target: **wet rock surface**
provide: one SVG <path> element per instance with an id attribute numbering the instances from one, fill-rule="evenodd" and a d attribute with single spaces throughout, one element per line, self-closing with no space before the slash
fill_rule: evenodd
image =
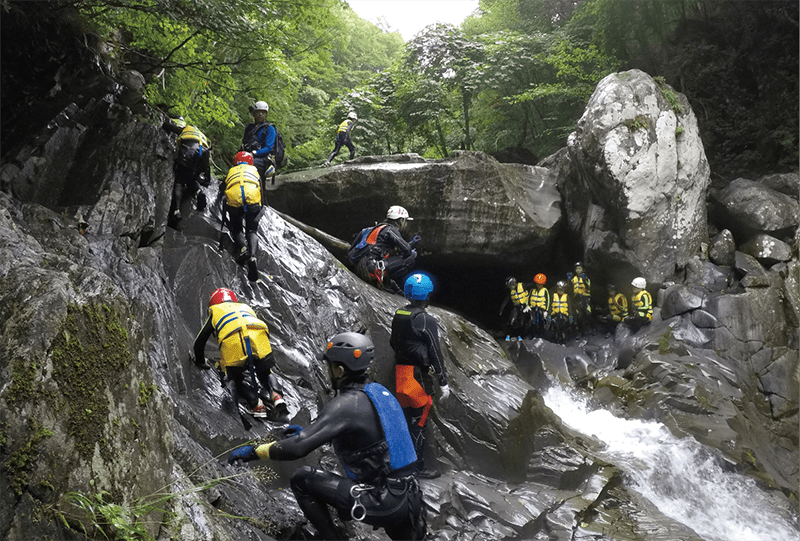
<path id="1" fill-rule="evenodd" d="M 269 208 L 259 228 L 261 281 L 253 284 L 220 244 L 220 220 L 212 211 L 187 211 L 178 231 L 164 226 L 171 185 L 171 140 L 155 125 L 135 120 L 112 96 L 63 109 L 72 122 L 52 124 L 0 165 L 0 312 L 2 316 L 0 418 L 4 440 L 0 449 L 0 532 L 5 539 L 80 539 L 81 524 L 99 539 L 91 520 L 69 503 L 66 494 L 74 491 L 133 508 L 166 489 L 174 495 L 154 510 L 139 507 L 136 518 L 157 539 L 303 539 L 307 526 L 288 488 L 288 476 L 302 464 L 337 468 L 333 453 L 325 447 L 298 461 L 235 469 L 224 462 L 230 449 L 248 440 L 269 437 L 280 425 L 260 420 L 247 432 L 214 372 L 195 369 L 189 358 L 193 337 L 203 322 L 209 293 L 221 285 L 233 289 L 267 321 L 277 363 L 275 370 L 295 424 L 307 424 L 330 397 L 326 371 L 315 359 L 328 337 L 343 330 L 365 330 L 377 345 L 373 378 L 392 388 L 391 316 L 404 300 L 363 284 L 321 244 Z M 687 245 L 676 281 L 663 289 L 653 322 L 634 334 L 622 325 L 611 335 L 586 335 L 561 346 L 541 339 L 499 344 L 484 329 L 442 306 L 434 306 L 453 393 L 447 400 L 436 400 L 430 425 L 432 462 L 444 472 L 438 480 L 422 481 L 432 539 L 701 539 L 692 529 L 656 508 L 604 454 L 605 443 L 566 426 L 542 397 L 555 386 L 577 390 L 593 404 L 628 418 L 660 421 L 675 435 L 694 438 L 730 470 L 746 474 L 772 495 L 775 509 L 788 516 L 796 510 L 798 478 L 798 255 L 771 266 L 739 250 L 727 268 L 703 259 Z M 317 179 L 329 192 L 353 184 L 366 200 L 367 187 L 402 177 L 421 207 L 420 219 L 433 245 L 454 257 L 453 239 L 464 239 L 463 258 L 491 241 L 489 229 L 479 230 L 496 197 L 503 227 L 518 242 L 547 243 L 561 218 L 552 215 L 557 198 L 548 168 L 503 167 L 503 176 L 491 159 L 469 153 L 434 165 L 409 155 L 387 160 L 376 158 L 334 169 Z M 422 201 L 423 187 L 441 182 L 441 200 L 455 198 L 442 218 Z M 47 150 L 52 140 L 72 164 L 66 177 L 31 150 Z M 465 202 L 473 174 L 483 171 L 491 181 L 480 196 Z M 376 191 L 370 205 L 379 220 L 393 194 Z M 352 538 L 380 539 L 383 533 L 351 522 Z M 344 214 L 359 228 L 367 216 L 356 210 Z M 541 208 L 527 206 L 532 193 L 544 194 Z M 307 183 L 295 195 L 300 202 L 315 188 Z M 219 354 L 210 342 L 205 353 L 212 360 Z M 84 234 L 79 231 L 79 215 L 89 224 Z M 214 186 L 208 190 L 209 202 L 218 197 Z M 692 224 L 687 239 L 700 239 Z"/>

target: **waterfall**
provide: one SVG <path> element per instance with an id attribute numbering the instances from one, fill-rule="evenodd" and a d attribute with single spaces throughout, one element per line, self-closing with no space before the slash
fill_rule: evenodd
<path id="1" fill-rule="evenodd" d="M 693 438 L 677 438 L 661 423 L 619 418 L 604 410 L 590 410 L 582 399 L 554 384 L 543 396 L 546 404 L 570 427 L 584 434 L 593 436 L 606 444 L 602 457 L 620 468 L 630 479 L 630 487 L 652 502 L 663 514 L 687 526 L 707 541 L 780 541 L 800 540 L 800 534 L 793 511 L 775 494 L 761 489 L 751 478 L 722 469 L 719 453 L 702 445 Z"/>

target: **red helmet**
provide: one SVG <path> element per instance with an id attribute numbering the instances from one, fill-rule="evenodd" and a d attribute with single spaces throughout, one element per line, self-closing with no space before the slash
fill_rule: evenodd
<path id="1" fill-rule="evenodd" d="M 232 290 L 225 288 L 217 288 L 212 294 L 209 302 L 209 306 L 211 306 L 225 302 L 238 302 L 235 294 Z"/>
<path id="2" fill-rule="evenodd" d="M 534 277 L 534 283 L 544 285 L 546 282 L 546 277 L 544 274 L 540 273 Z"/>
<path id="3" fill-rule="evenodd" d="M 234 164 L 239 165 L 237 164 L 246 163 L 252 166 L 253 164 L 253 155 L 248 152 L 243 151 L 237 153 L 234 158 Z"/>

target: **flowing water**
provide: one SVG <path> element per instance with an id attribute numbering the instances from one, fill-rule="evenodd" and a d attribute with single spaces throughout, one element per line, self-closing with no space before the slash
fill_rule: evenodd
<path id="1" fill-rule="evenodd" d="M 607 444 L 602 457 L 621 468 L 630 479 L 631 487 L 649 500 L 665 515 L 687 526 L 707 541 L 800 541 L 800 529 L 790 507 L 782 495 L 762 490 L 752 479 L 723 469 L 719 453 L 704 447 L 693 438 L 676 438 L 661 423 L 619 418 L 604 410 L 590 410 L 582 399 L 557 386 L 553 386 L 544 395 L 545 402 L 568 426 L 586 435 L 591 435 Z"/>

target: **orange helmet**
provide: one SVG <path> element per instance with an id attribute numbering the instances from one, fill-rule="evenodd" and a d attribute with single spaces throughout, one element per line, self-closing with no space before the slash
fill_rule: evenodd
<path id="1" fill-rule="evenodd" d="M 212 294 L 210 298 L 209 305 L 211 306 L 225 302 L 238 302 L 235 294 L 232 290 L 225 288 L 217 288 Z"/>
<path id="2" fill-rule="evenodd" d="M 534 277 L 534 283 L 544 285 L 546 282 L 546 277 L 544 274 L 540 273 Z"/>
<path id="3" fill-rule="evenodd" d="M 246 163 L 252 166 L 253 164 L 253 155 L 247 152 L 243 151 L 237 153 L 234 158 L 234 164 L 239 165 L 237 164 Z"/>

